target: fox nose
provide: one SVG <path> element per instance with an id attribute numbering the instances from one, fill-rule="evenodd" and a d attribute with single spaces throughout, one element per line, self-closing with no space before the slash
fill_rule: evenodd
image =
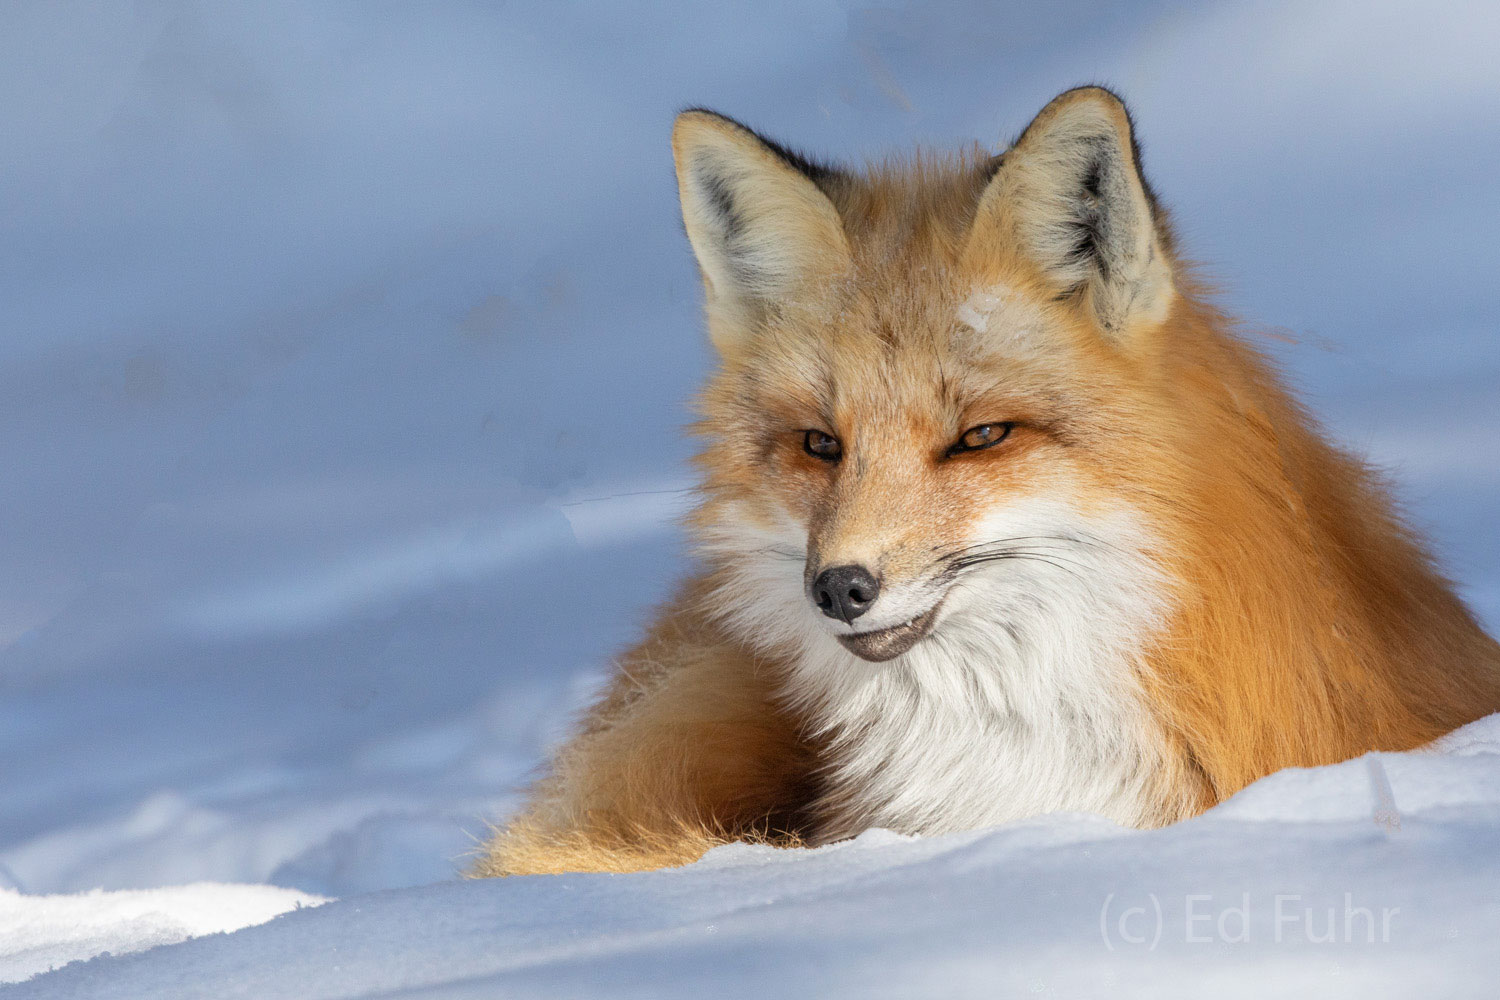
<path id="1" fill-rule="evenodd" d="M 814 580 L 811 590 L 812 600 L 826 616 L 849 623 L 864 614 L 876 601 L 880 588 L 878 580 L 864 567 L 856 565 L 846 565 L 825 570 Z"/>

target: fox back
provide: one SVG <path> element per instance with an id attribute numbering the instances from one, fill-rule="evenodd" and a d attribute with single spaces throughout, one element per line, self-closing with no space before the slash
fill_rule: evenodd
<path id="1" fill-rule="evenodd" d="M 704 613 L 780 671 L 779 696 L 822 747 L 813 840 L 837 839 L 872 825 L 919 833 L 970 827 L 1053 810 L 1088 810 L 1140 827 L 1186 817 L 1279 767 L 1327 763 L 1374 749 L 1407 749 L 1500 707 L 1500 653 L 1438 573 L 1369 468 L 1327 442 L 1259 354 L 1212 305 L 1176 252 L 1166 217 L 1142 174 L 1130 116 L 1111 92 L 1085 87 L 1055 99 L 1003 155 L 919 156 L 855 171 L 813 163 L 712 112 L 685 112 L 673 136 L 685 225 L 703 274 L 709 331 L 722 361 L 701 399 L 703 501 L 692 521 L 709 577 Z"/>
<path id="2" fill-rule="evenodd" d="M 1058 96 L 1002 155 L 921 156 L 855 171 L 814 163 L 711 111 L 685 111 L 672 135 L 684 223 L 703 276 L 708 328 L 721 360 L 701 399 L 702 499 L 692 519 L 703 567 L 621 662 L 611 685 L 476 867 L 477 874 L 636 869 L 686 863 L 726 839 L 823 844 L 878 826 L 916 835 L 980 826 L 1050 811 L 1087 811 L 1143 828 L 1193 815 L 1273 770 L 1416 746 L 1500 707 L 1500 648 L 1484 634 L 1399 516 L 1375 473 L 1330 443 L 1195 281 L 1142 174 L 1130 116 L 1111 92 L 1087 87 Z"/>

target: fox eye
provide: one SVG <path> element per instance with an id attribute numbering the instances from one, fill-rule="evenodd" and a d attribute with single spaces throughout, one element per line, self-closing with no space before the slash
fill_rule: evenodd
<path id="1" fill-rule="evenodd" d="M 955 444 L 948 449 L 949 456 L 965 452 L 981 450 L 997 445 L 1008 437 L 1014 425 L 1008 422 L 978 425 L 966 431 Z"/>
<path id="2" fill-rule="evenodd" d="M 841 444 L 837 438 L 818 430 L 807 430 L 804 437 L 804 450 L 809 454 L 826 461 L 836 461 L 840 458 L 842 450 Z"/>

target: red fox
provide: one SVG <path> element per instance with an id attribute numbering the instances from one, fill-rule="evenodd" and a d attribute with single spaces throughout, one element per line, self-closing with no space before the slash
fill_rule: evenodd
<path id="1" fill-rule="evenodd" d="M 515 818 L 487 845 L 475 875 L 641 869 L 684 864 L 726 840 L 819 846 L 876 827 L 920 835 L 996 824 L 1051 811 L 1090 811 L 1134 828 L 1189 818 L 1278 768 L 1327 764 L 1373 750 L 1408 750 L 1500 707 L 1500 647 L 1480 629 L 1366 466 L 1331 444 L 1179 259 L 1165 213 L 1143 177 L 1130 114 L 1111 91 L 1089 86 L 1057 96 L 1002 155 L 921 156 L 856 172 L 815 163 L 716 113 L 693 109 L 677 117 L 672 139 L 684 224 L 704 282 L 708 331 L 722 361 L 701 398 L 701 501 L 691 519 L 702 567 L 658 617 Z"/>

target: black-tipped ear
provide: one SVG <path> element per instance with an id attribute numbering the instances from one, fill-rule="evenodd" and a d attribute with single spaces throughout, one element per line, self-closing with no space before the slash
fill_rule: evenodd
<path id="1" fill-rule="evenodd" d="M 973 252 L 999 251 L 994 243 L 1008 243 L 1034 264 L 1044 282 L 1059 296 L 1079 296 L 1107 334 L 1120 335 L 1131 326 L 1163 320 L 1174 294 L 1166 235 L 1158 221 L 1155 200 L 1141 173 L 1131 119 L 1122 101 L 1107 89 L 1090 87 L 1068 91 L 1053 100 L 1032 122 L 1008 152 L 982 198 L 971 238 Z"/>
<path id="2" fill-rule="evenodd" d="M 768 309 L 794 301 L 809 289 L 848 268 L 849 249 L 836 208 L 817 184 L 830 178 L 832 172 L 781 148 L 728 118 L 700 109 L 679 114 L 673 133 L 673 148 L 685 227 L 704 277 L 711 337 L 721 352 L 733 352 L 763 322 Z"/>

